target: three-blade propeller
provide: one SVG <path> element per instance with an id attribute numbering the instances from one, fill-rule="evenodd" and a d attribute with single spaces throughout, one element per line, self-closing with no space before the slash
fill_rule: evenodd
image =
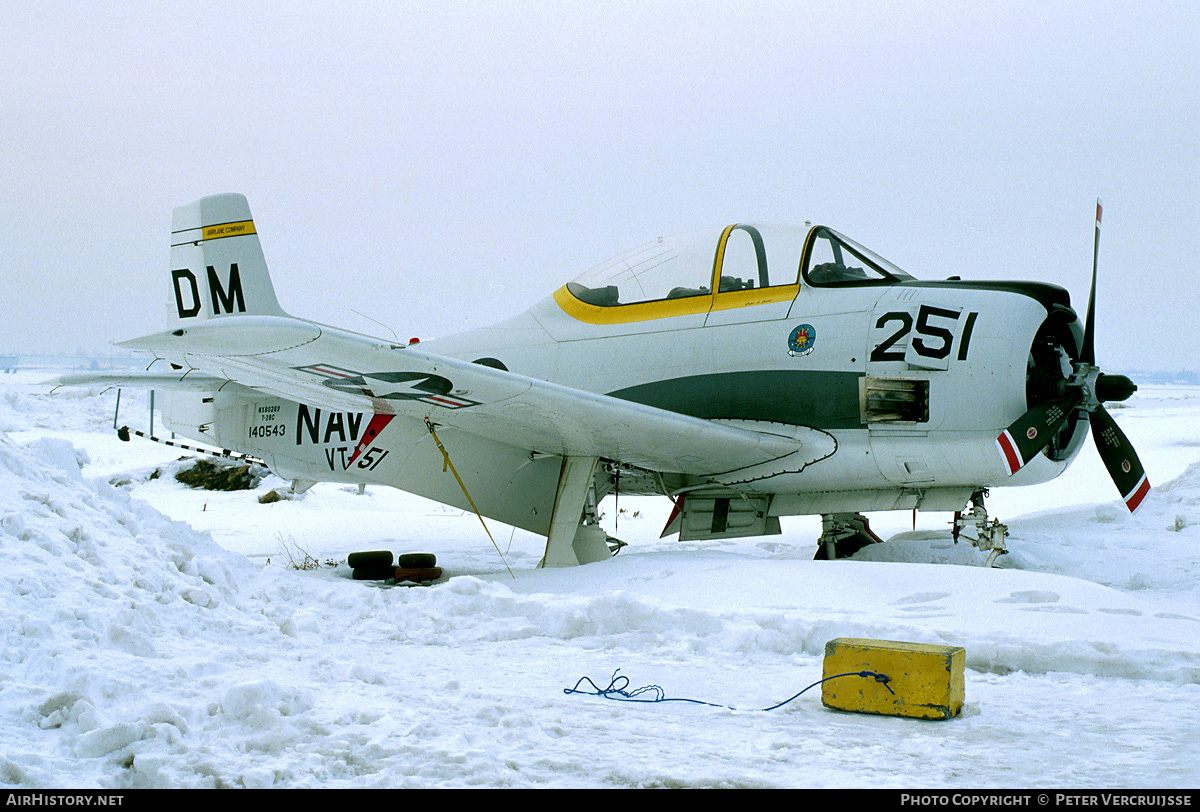
<path id="1" fill-rule="evenodd" d="M 1130 512 L 1136 510 L 1151 488 L 1138 457 L 1131 444 L 1104 407 L 1103 402 L 1126 400 L 1137 388 L 1126 376 L 1102 374 L 1095 365 L 1094 320 L 1098 253 L 1102 208 L 1097 200 L 1093 270 L 1080 359 L 1066 385 L 1067 392 L 1060 398 L 1034 406 L 1003 431 L 997 440 L 1006 469 L 1010 476 L 1043 451 L 1075 411 L 1082 410 L 1088 412 L 1091 431 L 1099 454 Z"/>

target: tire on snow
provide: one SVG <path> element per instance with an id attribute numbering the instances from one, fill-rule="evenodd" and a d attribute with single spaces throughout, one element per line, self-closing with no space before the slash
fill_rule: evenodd
<path id="1" fill-rule="evenodd" d="M 393 558 L 393 552 L 385 550 L 377 550 L 351 553 L 347 558 L 347 563 L 352 569 L 382 567 L 388 567 L 392 566 Z"/>
<path id="2" fill-rule="evenodd" d="M 352 570 L 352 578 L 355 580 L 374 580 L 381 581 L 393 579 L 396 573 L 396 569 L 390 565 L 385 566 L 374 566 L 357 568 Z"/>

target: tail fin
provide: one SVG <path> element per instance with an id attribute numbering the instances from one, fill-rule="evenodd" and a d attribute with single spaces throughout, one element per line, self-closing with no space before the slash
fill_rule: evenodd
<path id="1" fill-rule="evenodd" d="M 246 198 L 239 194 L 223 194 L 203 198 L 193 203 L 176 208 L 173 213 L 170 263 L 173 302 L 179 321 L 198 320 L 245 314 L 285 316 L 276 298 Z"/>

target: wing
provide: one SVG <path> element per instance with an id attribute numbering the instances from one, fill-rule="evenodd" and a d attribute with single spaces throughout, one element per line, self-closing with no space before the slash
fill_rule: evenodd
<path id="1" fill-rule="evenodd" d="M 655 471 L 712 476 L 761 464 L 805 450 L 793 427 L 788 433 L 774 433 L 718 423 L 563 386 L 288 317 L 254 315 L 226 317 L 120 343 L 123 348 L 149 353 L 180 365 L 188 374 L 74 376 L 76 382 L 172 387 L 215 388 L 226 381 L 286 399 L 337 410 L 405 416 L 447 426 L 540 453 L 563 456 L 600 457 Z M 824 449 L 812 453 L 824 457 Z"/>

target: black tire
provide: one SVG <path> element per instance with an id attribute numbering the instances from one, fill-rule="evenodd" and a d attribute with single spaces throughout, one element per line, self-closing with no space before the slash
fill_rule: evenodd
<path id="1" fill-rule="evenodd" d="M 357 568 L 352 571 L 352 578 L 355 580 L 373 580 L 380 581 L 393 579 L 395 576 L 395 568 L 389 565 L 387 566 L 376 566 Z"/>
<path id="2" fill-rule="evenodd" d="M 352 569 L 391 566 L 393 561 L 393 552 L 384 550 L 368 551 L 352 553 L 347 558 L 347 563 Z"/>
<path id="3" fill-rule="evenodd" d="M 406 584 L 428 585 L 436 581 L 442 577 L 443 573 L 442 569 L 437 567 L 432 568 L 410 569 L 398 568 L 394 570 L 397 585 Z"/>
<path id="4" fill-rule="evenodd" d="M 413 569 L 433 568 L 436 564 L 436 555 L 429 553 L 410 553 L 408 554 L 402 554 L 398 557 L 397 564 L 398 568 Z"/>
<path id="5" fill-rule="evenodd" d="M 858 532 L 853 535 L 835 542 L 835 555 L 837 559 L 845 559 L 851 557 L 860 550 L 874 543 L 878 543 L 876 539 L 866 533 Z M 819 544 L 813 560 L 828 560 L 828 552 L 825 544 Z"/>

